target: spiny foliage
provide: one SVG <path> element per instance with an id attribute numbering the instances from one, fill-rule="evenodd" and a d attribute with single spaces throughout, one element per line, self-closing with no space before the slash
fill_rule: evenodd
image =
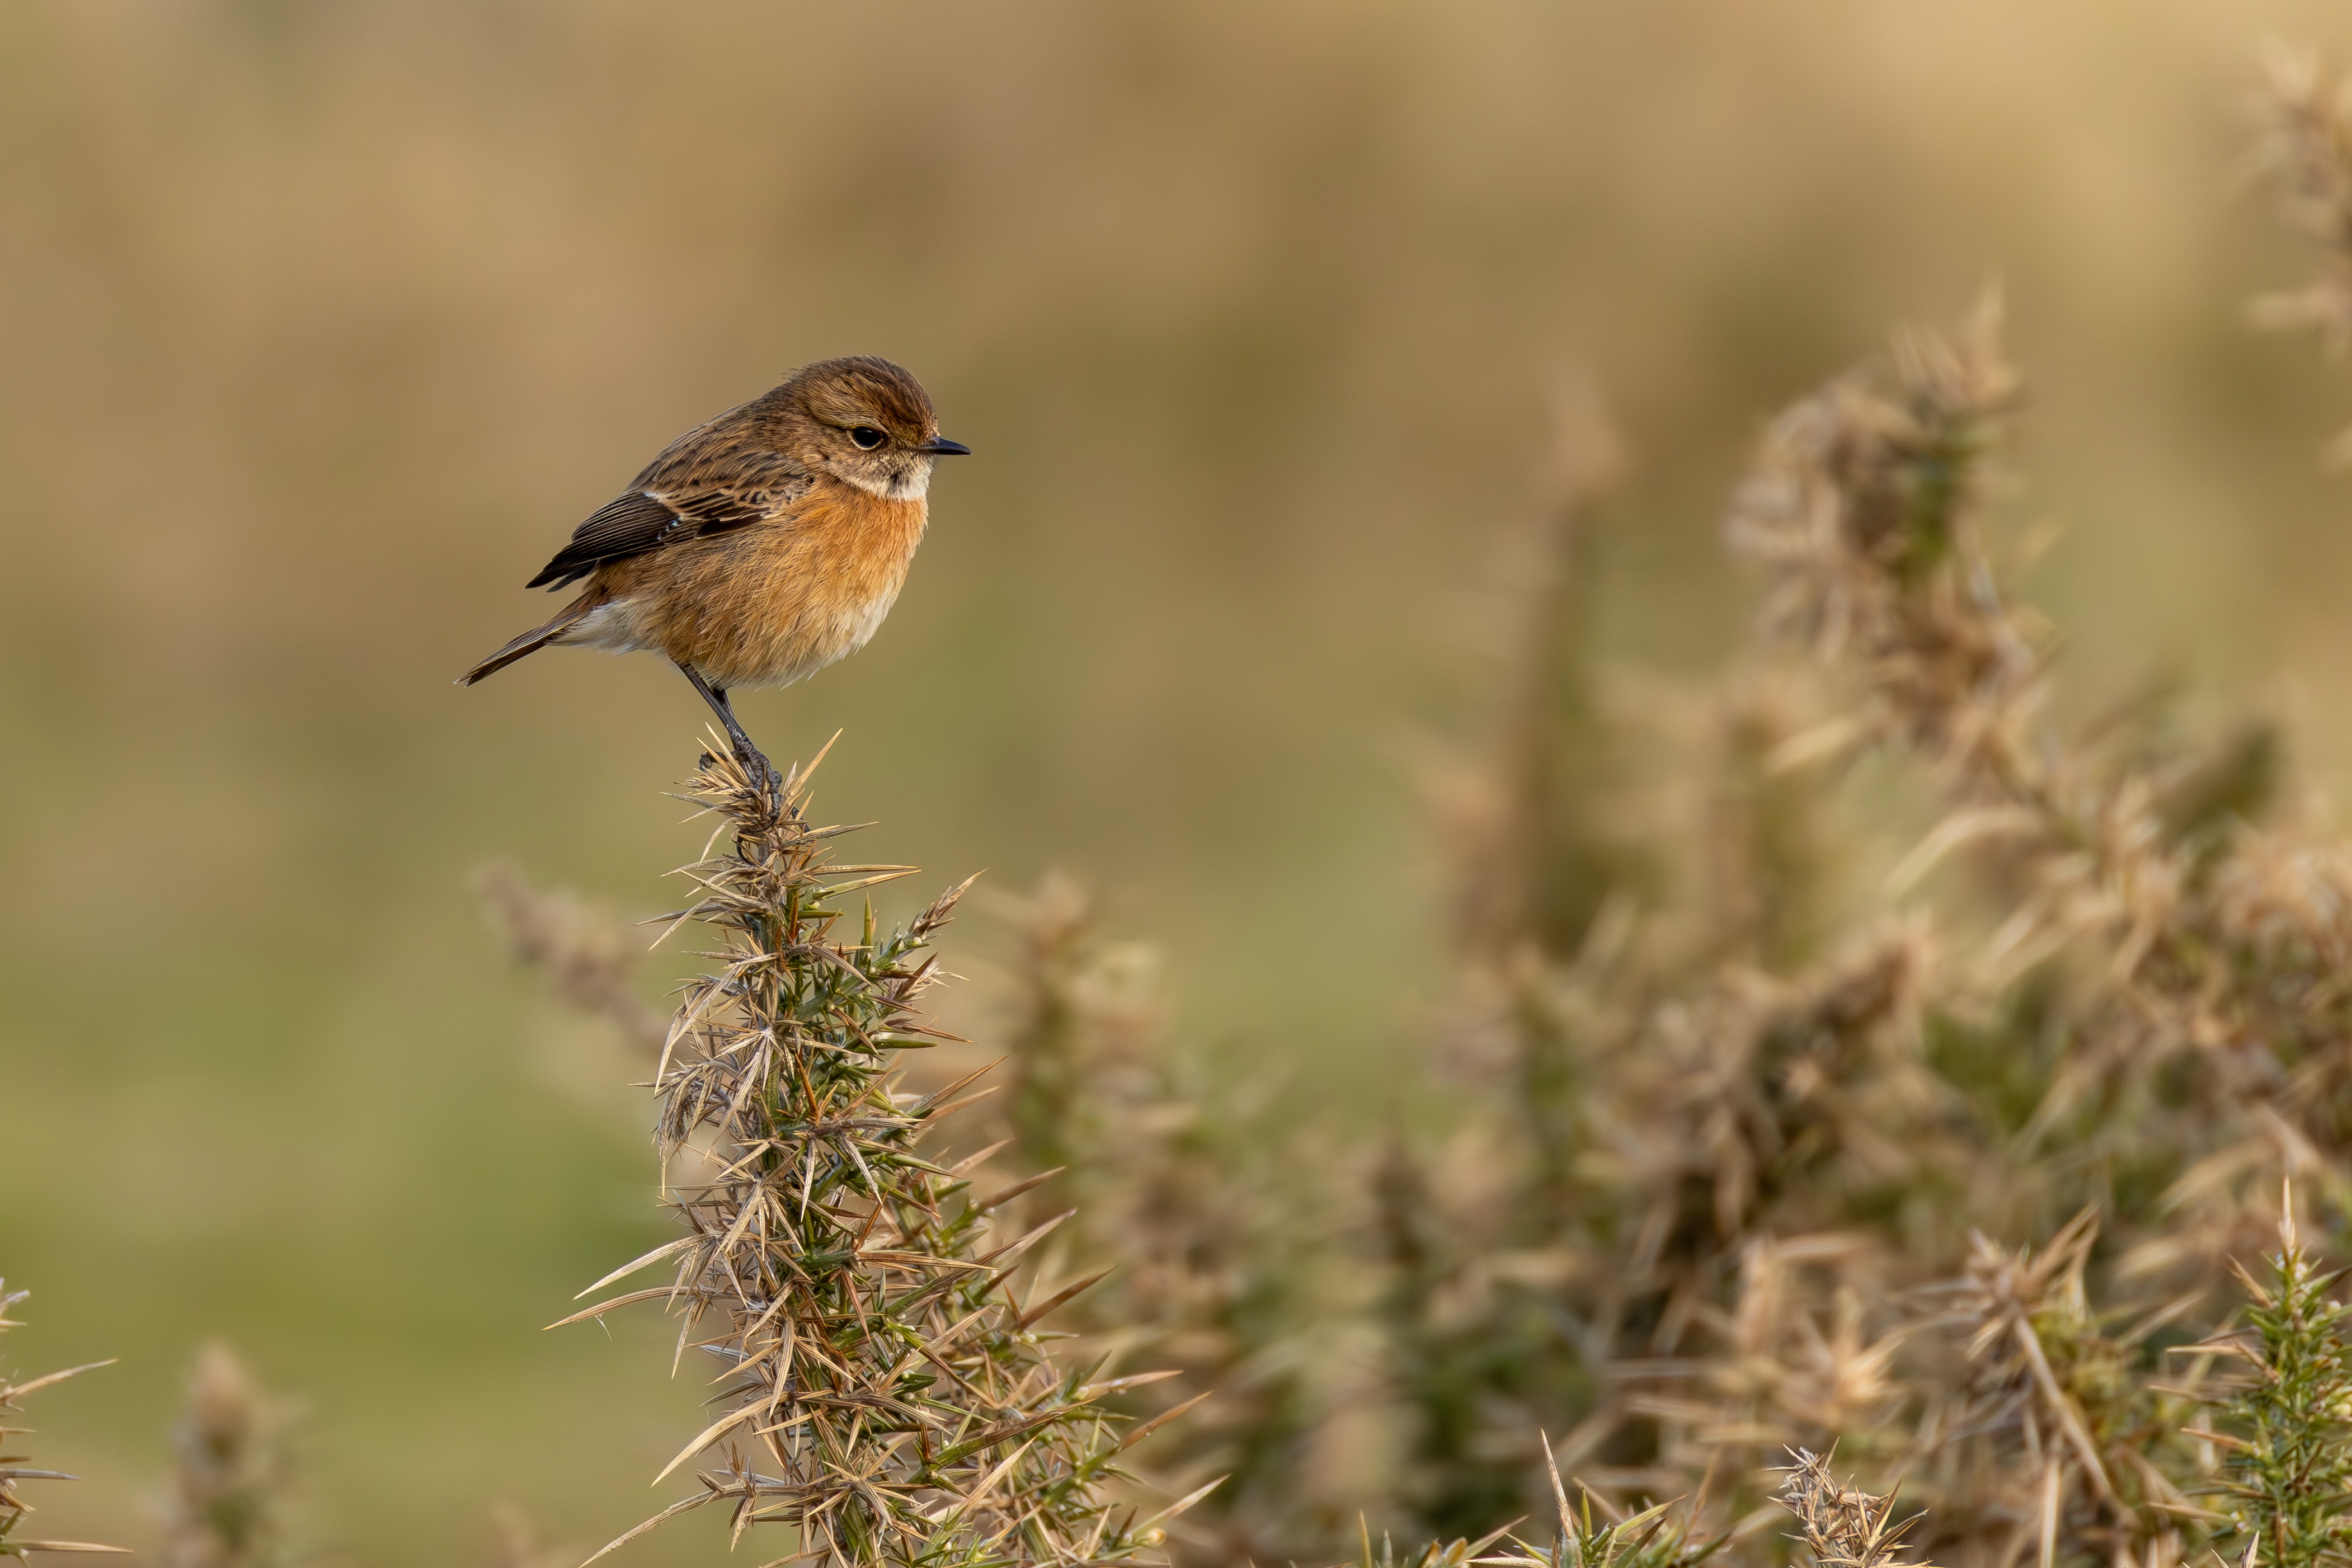
<path id="1" fill-rule="evenodd" d="M 2248 1369 L 2223 1407 L 2231 1433 L 2211 1435 L 2228 1449 L 2221 1490 L 2231 1500 L 2228 1521 L 2255 1560 L 2278 1568 L 2332 1568 L 2352 1558 L 2352 1356 L 2347 1356 L 2342 1326 L 2347 1309 L 2328 1294 L 2342 1273 L 2322 1271 L 2302 1242 L 2289 1205 L 2266 1286 L 2242 1275 L 2249 1329 L 2204 1348 L 2241 1359 Z"/>
<path id="2" fill-rule="evenodd" d="M 67 1480 L 77 1479 L 63 1472 L 32 1467 L 25 1455 L 0 1452 L 0 1556 L 24 1560 L 29 1552 L 78 1553 L 112 1553 L 124 1549 L 75 1541 L 34 1538 L 18 1532 L 34 1509 L 18 1490 L 27 1480 Z M 0 1367 L 0 1446 L 12 1446 L 15 1438 L 26 1435 L 30 1429 L 16 1424 L 23 1410 L 24 1398 L 84 1372 L 113 1364 L 110 1361 L 89 1364 L 18 1382 Z M 22 1324 L 5 1314 L 28 1297 L 28 1291 L 9 1291 L 0 1280 L 0 1334 Z"/>
<path id="3" fill-rule="evenodd" d="M 1368 1524 L 1360 1520 L 1360 1551 L 1351 1568 L 1468 1568 L 1471 1563 L 1486 1561 L 1477 1555 L 1501 1537 L 1501 1531 L 1475 1542 L 1464 1539 L 1430 1542 L 1400 1553 L 1392 1536 L 1384 1532 L 1376 1551 Z"/>
<path id="4" fill-rule="evenodd" d="M 730 755 L 708 755 L 687 796 L 721 819 L 713 853 L 685 871 L 699 895 L 675 921 L 698 921 L 721 937 L 716 970 L 688 984 L 656 1073 L 661 1110 L 656 1137 L 670 1206 L 688 1233 L 600 1281 L 673 1260 L 674 1282 L 606 1300 L 566 1322 L 595 1317 L 634 1301 L 664 1300 L 679 1320 L 678 1343 L 719 1363 L 719 1415 L 668 1467 L 717 1448 L 724 1458 L 698 1476 L 700 1488 L 604 1550 L 674 1515 L 717 1502 L 730 1505 L 736 1536 L 754 1523 L 782 1522 L 798 1531 L 797 1554 L 848 1564 L 1118 1563 L 1138 1561 L 1190 1498 L 1145 1520 L 1111 1501 L 1121 1454 L 1144 1430 L 1124 1431 L 1101 1401 L 1153 1376 L 1101 1379 L 1055 1364 L 1036 1324 L 1074 1292 L 1069 1287 L 1014 1293 L 1014 1266 L 1066 1214 L 1016 1237 L 1000 1237 L 993 1218 L 1020 1187 L 977 1197 L 972 1165 L 943 1169 L 919 1151 L 921 1135 L 955 1109 L 967 1081 L 925 1097 L 898 1092 L 892 1072 L 898 1051 L 946 1039 L 921 1020 L 916 1000 L 935 977 L 929 942 L 948 921 L 964 888 L 951 889 L 898 931 L 880 932 L 869 904 L 854 941 L 835 935 L 853 894 L 908 873 L 908 867 L 832 864 L 826 849 L 845 830 L 807 821 L 805 770 L 771 787 Z"/>
<path id="5" fill-rule="evenodd" d="M 1027 1205 L 1066 1191 L 1083 1207 L 1052 1241 L 1057 1269 L 1079 1278 L 1110 1269 L 1105 1282 L 1075 1301 L 1064 1321 L 1088 1348 L 1142 1344 L 1182 1376 L 1127 1397 L 1136 1415 L 1177 1422 L 1153 1451 L 1154 1479 L 1176 1492 L 1214 1474 L 1227 1478 L 1175 1531 L 1175 1545 L 1188 1560 L 1313 1561 L 1365 1499 L 1318 1482 L 1306 1450 L 1325 1432 L 1363 1337 L 1349 1322 L 1343 1269 L 1333 1269 L 1326 1242 L 1340 1221 L 1310 1172 L 1319 1140 L 1270 1110 L 1272 1074 L 1243 1080 L 1185 1057 L 1160 1037 L 1165 1015 L 1154 956 L 1139 944 L 1108 939 L 1093 900 L 1069 877 L 1056 875 L 1010 905 L 1009 1028 L 1002 1038 L 1012 1087 L 999 1126 L 1022 1173 L 1053 1177 L 1021 1201 Z"/>
<path id="6" fill-rule="evenodd" d="M 1095 903 L 1076 882 L 1056 873 L 1012 905 L 1005 924 L 1016 946 L 1011 971 L 1013 991 L 1004 1042 L 1010 1083 L 1005 1116 L 1019 1161 L 1032 1171 L 1068 1172 L 1064 1186 L 1079 1191 L 1108 1172 L 1101 1162 L 1122 1143 L 1150 1134 L 1138 1121 L 1169 1121 L 1163 1090 L 1153 1079 L 1150 1051 L 1163 1009 L 1157 992 L 1156 963 L 1147 949 L 1105 940 Z"/>
<path id="7" fill-rule="evenodd" d="M 1830 1468 L 1828 1457 L 1800 1448 L 1793 1452 L 1794 1460 L 1780 1495 L 1787 1507 L 1798 1516 L 1804 1549 L 1820 1568 L 1897 1568 L 1906 1562 L 1902 1539 L 1916 1521 L 1893 1521 L 1894 1500 L 1844 1486 Z"/>
<path id="8" fill-rule="evenodd" d="M 1729 1542 L 1728 1534 L 1704 1535 L 1696 1529 L 1692 1510 L 1677 1502 L 1661 1502 L 1625 1516 L 1601 1506 L 1596 1520 L 1596 1500 L 1590 1489 L 1582 1489 L 1581 1508 L 1572 1507 L 1546 1437 L 1547 1475 L 1558 1522 L 1548 1542 L 1511 1536 L 1513 1550 L 1477 1561 L 1517 1568 L 1694 1568 L 1718 1554 Z"/>
<path id="9" fill-rule="evenodd" d="M 2013 1547 L 2032 1542 L 2042 1562 L 2054 1561 L 2066 1543 L 2094 1541 L 2168 1563 L 2182 1555 L 2181 1521 L 2200 1517 L 2186 1497 L 2203 1479 L 2198 1452 L 2184 1433 L 2200 1392 L 2155 1384 L 2145 1343 L 2154 1328 L 2194 1305 L 2194 1295 L 2127 1326 L 2093 1308 L 2088 1269 L 2099 1236 L 2095 1212 L 2085 1209 L 2042 1246 L 2005 1249 L 1977 1234 L 1958 1277 L 1921 1291 L 1921 1301 L 1941 1310 L 1932 1322 L 1962 1345 L 1949 1408 L 1912 1439 L 1902 1457 L 1916 1468 L 1916 1489 L 1954 1512 L 1941 1534 L 1950 1540 L 1963 1519 L 1999 1520 L 2007 1507 L 2031 1496 L 2038 1505 L 2007 1532 Z"/>

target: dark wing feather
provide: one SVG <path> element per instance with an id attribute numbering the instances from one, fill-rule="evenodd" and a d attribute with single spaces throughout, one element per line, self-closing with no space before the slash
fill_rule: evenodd
<path id="1" fill-rule="evenodd" d="M 686 527 L 688 519 L 667 503 L 647 492 L 635 490 L 614 500 L 581 524 L 567 545 L 525 587 L 561 589 L 588 573 L 604 560 L 640 553 L 676 537 Z"/>

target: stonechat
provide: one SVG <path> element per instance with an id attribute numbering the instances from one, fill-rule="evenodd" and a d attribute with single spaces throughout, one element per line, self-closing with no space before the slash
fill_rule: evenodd
<path id="1" fill-rule="evenodd" d="M 675 664 L 716 714 L 747 766 L 767 769 L 729 703 L 731 689 L 789 685 L 855 652 L 871 638 L 897 598 L 927 524 L 927 491 L 937 458 L 971 450 L 940 435 L 930 399 L 910 372 L 881 358 L 860 356 L 824 361 L 800 369 L 773 390 L 677 437 L 636 476 L 624 494 L 580 524 L 567 545 L 525 586 L 560 591 L 585 578 L 586 588 L 551 621 L 513 639 L 457 679 L 467 686 L 549 644 L 578 644 L 616 652 L 656 651 Z"/>

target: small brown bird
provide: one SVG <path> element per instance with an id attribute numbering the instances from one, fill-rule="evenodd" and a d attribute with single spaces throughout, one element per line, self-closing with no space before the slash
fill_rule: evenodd
<path id="1" fill-rule="evenodd" d="M 821 361 L 800 369 L 773 390 L 679 436 L 633 480 L 626 492 L 580 524 L 566 546 L 525 586 L 559 591 L 585 577 L 587 588 L 549 622 L 517 637 L 457 679 L 467 686 L 550 643 L 661 653 L 678 667 L 725 726 L 740 757 L 763 773 L 766 762 L 739 724 L 728 696 L 736 687 L 787 685 L 855 652 L 870 639 L 896 600 L 927 523 L 927 490 L 937 458 L 971 450 L 940 435 L 930 399 L 910 372 L 881 358 L 859 356 Z"/>

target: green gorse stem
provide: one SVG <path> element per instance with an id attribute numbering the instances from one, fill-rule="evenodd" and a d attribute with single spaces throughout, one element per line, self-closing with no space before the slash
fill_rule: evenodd
<path id="1" fill-rule="evenodd" d="M 2210 1434 L 2227 1451 L 2221 1490 L 2231 1499 L 2230 1524 L 2243 1540 L 2249 1561 L 2281 1568 L 2331 1568 L 2347 1561 L 2352 1540 L 2352 1364 L 2348 1364 L 2341 1328 L 2347 1309 L 2328 1295 L 2341 1271 L 2323 1271 L 2302 1243 L 2289 1205 L 2266 1285 L 2240 1273 L 2248 1296 L 2246 1332 L 2209 1347 L 2240 1357 L 2249 1369 L 2225 1409 L 2230 1433 Z"/>

